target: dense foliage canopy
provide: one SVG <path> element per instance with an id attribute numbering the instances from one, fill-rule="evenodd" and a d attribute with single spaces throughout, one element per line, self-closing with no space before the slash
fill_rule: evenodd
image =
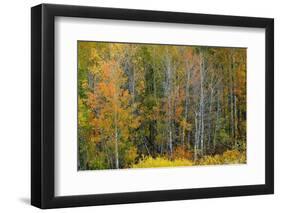
<path id="1" fill-rule="evenodd" d="M 205 165 L 235 163 L 246 163 L 246 48 L 226 48 L 212 47 L 115 43 L 97 42 L 87 42 L 79 41 L 78 46 L 78 165 L 78 170 L 178 166 Z"/>

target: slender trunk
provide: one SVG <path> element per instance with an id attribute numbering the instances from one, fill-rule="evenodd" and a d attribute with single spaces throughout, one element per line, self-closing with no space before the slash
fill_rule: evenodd
<path id="1" fill-rule="evenodd" d="M 159 102 L 158 104 L 157 91 L 156 76 L 156 72 L 155 57 L 156 59 L 155 52 L 155 47 L 153 47 L 153 91 L 155 104 L 158 108 Z M 157 119 L 155 119 L 155 123 L 156 135 L 158 134 L 158 128 L 159 130 L 158 126 L 159 124 Z M 163 143 L 161 141 L 160 148 L 162 154 L 163 147 Z M 159 118 L 159 115 L 158 110 L 155 112 L 153 113 L 156 113 L 156 118 Z M 159 149 L 159 145 L 157 145 L 158 150 Z"/>
<path id="2" fill-rule="evenodd" d="M 132 104 L 134 104 L 135 100 L 135 71 L 134 66 L 132 60 L 132 55 L 133 53 L 131 48 L 130 47 L 126 47 L 125 52 L 126 58 L 125 63 L 124 70 L 128 77 L 128 87 L 129 91 L 132 96 Z"/>
<path id="3" fill-rule="evenodd" d="M 115 149 L 115 168 L 118 169 L 119 169 L 119 158 L 118 141 L 118 128 L 117 111 L 117 104 L 118 100 L 117 93 L 116 95 L 117 89 L 114 94 L 114 103 L 115 101 L 114 110 L 114 133 Z M 112 71 L 115 72 L 115 69 Z"/>
<path id="4" fill-rule="evenodd" d="M 238 123 L 237 118 L 237 105 L 236 101 L 237 103 L 236 96 L 235 94 L 234 96 L 234 135 L 235 145 L 237 145 L 237 136 L 238 132 L 237 127 L 238 126 L 237 123 Z"/>
<path id="5" fill-rule="evenodd" d="M 94 92 L 94 77 L 92 73 L 88 71 L 88 84 L 90 89 Z"/>
<path id="6" fill-rule="evenodd" d="M 236 86 L 236 70 L 235 68 L 232 70 L 233 74 L 232 73 L 233 81 L 233 103 L 234 101 L 233 106 L 233 111 L 234 111 L 233 115 L 234 113 L 233 117 L 234 115 L 233 121 L 234 137 L 234 143 L 236 147 L 237 143 L 237 139 L 236 141 L 237 137 L 237 98 L 235 92 L 236 94 L 235 90 Z M 232 63 L 235 64 L 235 58 L 233 54 L 232 57 Z"/>
<path id="7" fill-rule="evenodd" d="M 216 120 L 215 129 L 214 133 L 213 142 L 213 146 L 214 150 L 216 148 L 216 144 L 217 130 L 219 129 L 219 125 L 220 111 L 220 102 L 219 97 L 220 99 L 220 94 L 218 90 L 217 99 L 217 105 Z"/>
<path id="8" fill-rule="evenodd" d="M 194 115 L 195 119 L 195 137 L 194 152 L 194 159 L 196 162 L 197 158 L 197 153 L 198 155 L 197 151 L 199 139 L 198 136 L 199 135 L 198 128 L 197 114 L 195 111 L 195 117 Z"/>
<path id="9" fill-rule="evenodd" d="M 167 50 L 166 60 L 167 66 L 166 68 L 167 72 L 167 85 L 168 107 L 168 145 L 170 156 L 171 158 L 172 156 L 172 151 L 173 147 L 172 140 L 172 108 L 171 85 L 171 63 L 169 55 Z"/>
<path id="10" fill-rule="evenodd" d="M 200 142 L 201 154 L 205 153 L 204 152 L 204 84 L 204 77 L 205 65 L 204 60 L 204 56 L 201 52 L 200 57 L 201 64 L 200 71 L 200 115 L 201 113 L 200 118 L 201 125 Z"/>
<path id="11" fill-rule="evenodd" d="M 232 58 L 233 60 L 233 55 L 232 50 L 229 57 L 230 58 L 229 69 L 230 89 L 230 120 L 231 135 L 232 139 L 236 140 L 233 138 L 235 138 L 234 125 L 234 97 L 233 86 L 234 88 L 233 83 L 233 63 Z M 233 141 L 233 144 L 235 144 L 235 141 Z"/>
<path id="12" fill-rule="evenodd" d="M 153 49 L 153 87 L 154 97 L 156 101 L 157 99 L 157 94 L 156 79 L 156 75 L 155 60 L 155 46 Z"/>
<path id="13" fill-rule="evenodd" d="M 132 68 L 132 102 L 134 105 L 135 101 L 135 70 L 136 69 Z"/>
<path id="14" fill-rule="evenodd" d="M 149 156 L 151 156 L 151 154 L 148 147 L 146 142 L 147 140 L 144 136 L 144 139 L 143 139 L 145 147 Z"/>
<path id="15" fill-rule="evenodd" d="M 187 136 L 187 148 L 190 149 L 190 145 L 191 137 L 190 139 L 191 135 L 191 131 L 188 131 Z"/>
<path id="16" fill-rule="evenodd" d="M 183 148 L 185 144 L 185 142 L 184 144 L 185 134 L 185 128 L 183 126 L 182 131 L 182 137 L 181 141 Z"/>
<path id="17" fill-rule="evenodd" d="M 168 115 L 169 119 L 168 123 L 169 127 L 169 145 L 170 155 L 172 155 L 172 108 L 171 110 L 172 106 L 171 99 L 171 95 L 169 92 L 168 101 Z"/>
<path id="18" fill-rule="evenodd" d="M 117 119 L 117 110 L 115 106 L 114 118 L 115 128 L 115 166 L 117 170 L 119 167 L 119 160 L 118 145 L 118 134 Z"/>
<path id="19" fill-rule="evenodd" d="M 199 99 L 199 103 L 198 107 L 199 105 L 198 113 L 197 118 L 198 116 L 197 121 L 197 149 L 199 149 L 201 144 L 200 142 L 201 140 L 201 123 L 202 125 L 201 118 L 201 108 L 200 101 Z"/>
<path id="20" fill-rule="evenodd" d="M 185 104 L 184 117 L 184 121 L 187 122 L 188 112 L 188 107 L 189 91 L 189 87 L 190 73 L 190 69 L 189 71 L 186 67 L 186 83 L 185 98 Z M 185 127 L 183 127 L 182 134 L 182 143 L 184 146 L 185 136 L 185 131 L 186 131 Z"/>
<path id="21" fill-rule="evenodd" d="M 209 118 L 208 125 L 208 148 L 210 148 L 211 139 L 212 129 L 212 117 L 211 115 L 212 111 L 213 93 L 213 89 L 211 84 L 211 88 L 210 101 L 209 109 L 208 120 Z M 211 83 L 212 85 L 212 82 Z"/>

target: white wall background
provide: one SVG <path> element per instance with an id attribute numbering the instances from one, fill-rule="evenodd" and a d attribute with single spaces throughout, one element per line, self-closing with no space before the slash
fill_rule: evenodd
<path id="1" fill-rule="evenodd" d="M 10 0 L 1 2 L 0 19 L 1 30 L 0 35 L 0 95 L 1 99 L 0 106 L 0 164 L 1 168 L 0 179 L 0 212 L 39 212 L 40 210 L 29 205 L 30 189 L 30 7 L 43 2 L 35 0 L 23 1 Z M 78 1 L 70 0 L 56 0 L 51 1 L 45 0 L 44 3 L 77 4 L 93 6 L 117 7 L 156 10 L 164 10 L 188 12 L 218 14 L 252 16 L 269 17 L 275 18 L 275 116 L 275 195 L 255 196 L 230 198 L 208 199 L 137 204 L 118 205 L 50 210 L 50 212 L 124 212 L 172 212 L 221 212 L 277 212 L 281 207 L 281 146 L 279 142 L 281 138 L 280 130 L 281 126 L 281 98 L 280 94 L 281 88 L 281 76 L 280 71 L 281 65 L 278 59 L 281 55 L 281 17 L 279 1 L 270 0 L 254 1 L 236 0 L 232 1 L 220 0 L 172 0 L 168 1 L 160 0 L 118 0 L 82 0 Z"/>

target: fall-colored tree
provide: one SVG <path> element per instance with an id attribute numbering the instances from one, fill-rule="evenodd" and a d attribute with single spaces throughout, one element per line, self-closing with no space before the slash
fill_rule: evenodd
<path id="1" fill-rule="evenodd" d="M 78 41 L 78 169 L 82 170 L 97 169 L 108 169 L 171 166 L 181 166 L 235 163 L 246 163 L 246 48 L 209 47 L 166 45 L 90 42 Z"/>

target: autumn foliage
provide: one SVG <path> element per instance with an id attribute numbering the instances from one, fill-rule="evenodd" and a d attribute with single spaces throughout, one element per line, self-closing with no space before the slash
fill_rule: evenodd
<path id="1" fill-rule="evenodd" d="M 131 44 L 78 41 L 78 170 L 133 168 L 165 167 L 246 163 L 246 49 L 242 48 L 197 47 L 187 46 L 165 45 Z"/>

